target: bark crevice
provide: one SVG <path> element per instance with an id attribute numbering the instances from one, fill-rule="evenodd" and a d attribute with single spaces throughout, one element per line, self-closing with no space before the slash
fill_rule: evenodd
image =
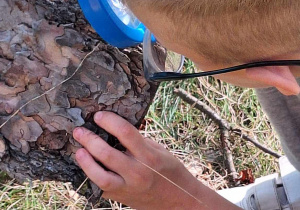
<path id="1" fill-rule="evenodd" d="M 5 0 L 0 2 L 0 67 L 0 124 L 6 121 L 8 117 L 31 99 L 49 90 L 70 76 L 77 68 L 87 53 L 99 43 L 99 48 L 85 60 L 79 71 L 69 80 L 59 87 L 25 107 L 13 118 L 0 129 L 0 168 L 21 182 L 29 179 L 52 180 L 72 182 L 77 188 L 86 178 L 74 160 L 74 154 L 81 146 L 72 138 L 72 130 L 79 125 L 90 129 L 112 144 L 118 143 L 112 137 L 96 126 L 92 119 L 94 114 L 100 110 L 112 111 L 122 116 L 137 127 L 145 115 L 157 88 L 157 84 L 148 84 L 143 75 L 142 52 L 140 47 L 120 50 L 104 43 L 87 22 L 75 0 L 54 1 L 42 0 Z M 90 182 L 84 193 L 96 197 L 99 190 Z"/>

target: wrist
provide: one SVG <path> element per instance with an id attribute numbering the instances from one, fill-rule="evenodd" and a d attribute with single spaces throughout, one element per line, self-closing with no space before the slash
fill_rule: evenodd
<path id="1" fill-rule="evenodd" d="M 219 210 L 221 205 L 223 210 L 227 210 L 241 209 L 228 201 L 213 190 L 203 184 L 193 176 L 190 173 L 185 182 L 185 185 L 180 185 L 180 188 L 174 186 L 176 189 L 169 193 L 169 198 L 167 202 L 163 202 L 167 206 L 162 206 L 158 209 L 176 209 L 181 210 L 185 209 L 190 210 L 190 209 L 209 210 Z"/>

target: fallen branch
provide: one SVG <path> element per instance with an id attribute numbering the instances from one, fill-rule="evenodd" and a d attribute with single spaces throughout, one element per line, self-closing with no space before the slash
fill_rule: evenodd
<path id="1" fill-rule="evenodd" d="M 251 143 L 258 148 L 264 152 L 269 154 L 277 158 L 281 157 L 281 155 L 261 144 L 257 141 L 242 133 L 242 131 L 238 129 L 233 129 L 226 120 L 221 118 L 221 116 L 217 114 L 217 112 L 204 103 L 199 100 L 184 90 L 182 89 L 175 89 L 174 92 L 177 95 L 184 101 L 196 108 L 204 113 L 214 121 L 221 129 L 225 129 L 239 135 L 242 139 L 247 141 Z M 231 157 L 227 158 L 229 160 L 230 158 Z"/>
<path id="2" fill-rule="evenodd" d="M 189 93 L 182 89 L 175 89 L 174 92 L 177 95 L 183 100 L 197 109 L 204 113 L 217 124 L 218 124 L 221 129 L 223 128 L 229 130 L 231 130 L 231 128 L 229 124 L 226 120 L 222 119 L 220 115 L 219 115 L 210 107 L 193 96 L 192 97 Z"/>
<path id="3" fill-rule="evenodd" d="M 223 154 L 225 155 L 226 164 L 229 172 L 229 174 L 231 174 L 233 183 L 238 177 L 233 161 L 233 158 L 232 153 L 230 149 L 229 134 L 229 132 L 231 129 L 228 122 L 220 117 L 214 110 L 207 105 L 197 99 L 189 94 L 185 91 L 181 89 L 175 89 L 174 91 L 181 99 L 190 104 L 207 115 L 217 124 L 218 124 L 221 130 L 221 136 L 220 138 L 223 150 L 224 150 Z"/>
<path id="4" fill-rule="evenodd" d="M 241 130 L 237 129 L 232 129 L 232 132 L 237 135 L 238 135 L 243 139 L 249 142 L 250 142 L 258 148 L 266 153 L 267 153 L 277 158 L 280 158 L 281 156 L 281 155 L 273 151 L 260 143 L 256 140 L 255 140 L 244 134 L 243 134 Z"/>
<path id="5" fill-rule="evenodd" d="M 220 139 L 222 144 L 222 147 L 224 151 L 224 155 L 226 160 L 227 167 L 229 171 L 229 173 L 232 177 L 232 181 L 235 182 L 238 178 L 238 173 L 237 173 L 234 165 L 232 153 L 230 149 L 230 145 L 229 136 L 230 136 L 229 131 L 228 129 L 221 129 L 221 135 Z"/>

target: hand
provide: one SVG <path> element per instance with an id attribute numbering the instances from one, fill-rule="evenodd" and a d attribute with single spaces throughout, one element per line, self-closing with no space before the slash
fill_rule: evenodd
<path id="1" fill-rule="evenodd" d="M 127 148 L 126 152 L 122 152 L 115 149 L 110 146 L 97 135 L 90 131 L 84 128 L 76 128 L 73 133 L 74 137 L 79 143 L 83 145 L 84 149 L 79 149 L 76 153 L 76 159 L 80 166 L 91 180 L 104 191 L 103 197 L 112 199 L 135 208 L 142 209 L 214 209 L 213 206 L 219 207 L 220 203 L 225 203 L 222 209 L 226 209 L 226 204 L 230 206 L 228 209 L 234 209 L 234 207 L 221 198 L 214 192 L 204 186 L 186 170 L 182 164 L 166 150 L 161 146 L 148 138 L 144 138 L 135 127 L 125 120 L 117 115 L 109 112 L 99 112 L 94 116 L 95 123 L 119 139 L 123 146 Z M 164 178 L 145 166 L 144 164 L 171 180 L 197 198 L 197 200 Z M 107 167 L 110 171 L 104 170 L 94 159 L 100 162 Z M 212 205 L 209 203 L 213 199 Z"/>

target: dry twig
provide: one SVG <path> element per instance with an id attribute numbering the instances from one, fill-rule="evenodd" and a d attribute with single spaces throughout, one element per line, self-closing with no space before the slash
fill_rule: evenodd
<path id="1" fill-rule="evenodd" d="M 231 176 L 232 176 L 232 181 L 235 182 L 238 178 L 238 173 L 237 173 L 233 162 L 233 158 L 232 153 L 230 147 L 230 143 L 229 139 L 230 137 L 229 130 L 225 129 L 221 129 L 221 135 L 220 139 L 222 144 L 222 148 L 223 148 L 226 161 L 227 167 Z"/>
<path id="2" fill-rule="evenodd" d="M 182 89 L 175 89 L 174 92 L 176 94 L 184 101 L 196 108 L 204 113 L 211 119 L 220 127 L 221 131 L 221 137 L 222 143 L 226 157 L 227 161 L 228 168 L 230 173 L 235 173 L 234 165 L 233 164 L 231 151 L 230 151 L 228 138 L 229 134 L 228 132 L 233 132 L 234 134 L 238 134 L 242 139 L 252 143 L 252 144 L 266 153 L 267 153 L 277 158 L 281 157 L 282 156 L 270 149 L 269 149 L 265 146 L 261 144 L 257 141 L 242 133 L 242 131 L 238 129 L 234 129 L 230 126 L 228 122 L 219 115 L 218 116 L 217 112 L 207 105 L 191 95 L 189 93 Z"/>
<path id="3" fill-rule="evenodd" d="M 230 149 L 229 134 L 229 130 L 230 132 L 231 128 L 226 120 L 222 119 L 214 110 L 207 105 L 197 99 L 182 89 L 175 89 L 174 92 L 183 100 L 188 103 L 192 105 L 199 110 L 206 114 L 210 118 L 217 124 L 218 124 L 221 130 L 221 138 L 220 138 L 224 152 L 227 167 L 231 175 L 233 180 L 234 180 L 238 179 L 237 174 L 233 161 L 232 153 Z"/>
<path id="4" fill-rule="evenodd" d="M 275 152 L 258 142 L 257 140 L 253 139 L 246 135 L 242 133 L 243 132 L 239 129 L 232 129 L 232 132 L 237 135 L 238 135 L 243 139 L 250 142 L 258 148 L 266 153 L 267 153 L 277 158 L 280 158 L 281 156 L 281 155 Z"/>

